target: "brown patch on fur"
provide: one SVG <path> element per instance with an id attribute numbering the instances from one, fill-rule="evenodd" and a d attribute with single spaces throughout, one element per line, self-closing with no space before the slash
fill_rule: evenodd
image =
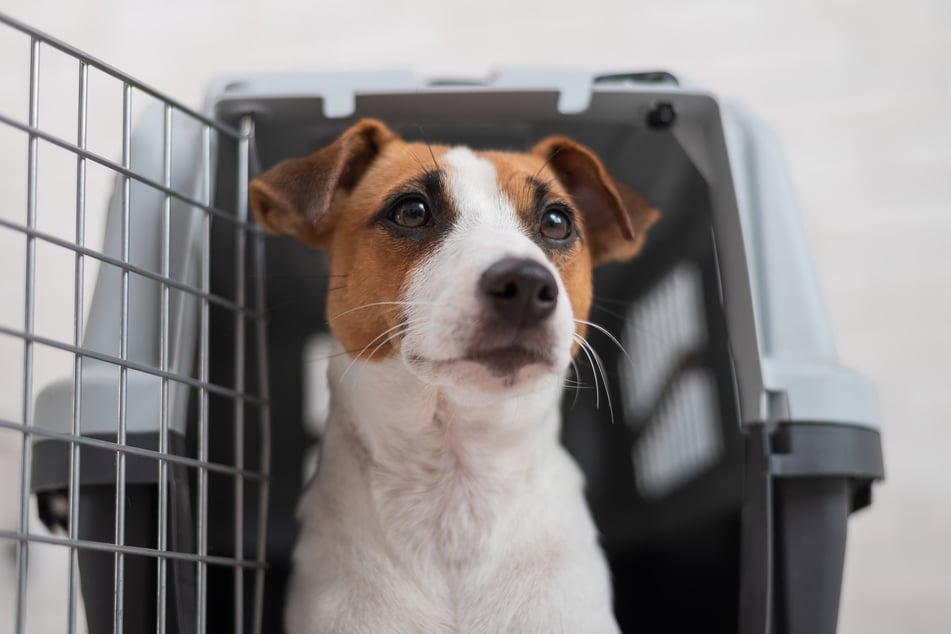
<path id="1" fill-rule="evenodd" d="M 306 157 L 286 160 L 254 179 L 249 186 L 249 206 L 258 223 L 270 232 L 295 238 L 318 248 L 323 248 L 325 239 L 332 229 L 338 198 L 344 196 L 358 184 L 366 169 L 382 149 L 398 137 L 381 122 L 371 119 L 364 119 L 346 131 L 330 145 Z"/>
<path id="2" fill-rule="evenodd" d="M 399 350 L 403 305 L 387 304 L 362 307 L 371 304 L 402 301 L 410 273 L 431 251 L 432 245 L 418 245 L 398 238 L 372 222 L 397 187 L 434 168 L 430 150 L 426 145 L 399 141 L 387 145 L 372 164 L 351 194 L 337 202 L 339 208 L 338 219 L 328 246 L 332 274 L 347 273 L 346 285 L 328 294 L 327 315 L 332 332 L 348 351 L 359 351 L 368 348 L 361 358 L 367 360 L 379 360 L 394 354 Z M 431 149 L 438 158 L 448 148 L 435 146 Z"/>
<path id="3" fill-rule="evenodd" d="M 434 168 L 432 151 L 437 157 L 448 149 L 404 142 L 377 120 L 363 120 L 352 127 L 331 144 L 307 157 L 285 161 L 253 180 L 250 186 L 250 206 L 258 222 L 272 233 L 289 236 L 326 251 L 329 257 L 331 276 L 345 276 L 345 283 L 328 291 L 327 318 L 331 331 L 345 349 L 363 359 L 380 359 L 398 352 L 402 306 L 395 303 L 401 301 L 409 273 L 428 252 L 426 248 L 397 238 L 373 221 L 399 186 Z"/>
<path id="4" fill-rule="evenodd" d="M 635 191 L 611 177 L 595 154 L 589 149 L 567 138 L 554 136 L 541 140 L 529 152 L 545 160 L 547 165 L 570 194 L 576 205 L 584 214 L 587 230 L 586 234 L 594 266 L 610 261 L 623 261 L 631 258 L 639 252 L 643 245 L 647 230 L 659 218 L 660 213 Z"/>

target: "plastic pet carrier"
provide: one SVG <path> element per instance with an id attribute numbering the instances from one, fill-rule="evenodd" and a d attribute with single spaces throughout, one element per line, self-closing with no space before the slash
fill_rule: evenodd
<path id="1" fill-rule="evenodd" d="M 612 174 L 638 189 L 664 213 L 638 259 L 597 270 L 592 320 L 613 333 L 633 362 L 606 336 L 590 333 L 605 374 L 580 359 L 579 380 L 601 389 L 565 393 L 563 441 L 586 472 L 589 501 L 613 571 L 617 617 L 624 631 L 823 634 L 836 630 L 848 515 L 870 503 L 871 484 L 883 474 L 875 392 L 865 379 L 839 365 L 792 189 L 776 140 L 756 119 L 665 73 L 620 74 L 503 72 L 484 82 L 426 81 L 401 73 L 334 73 L 230 78 L 211 85 L 204 113 L 194 112 L 116 70 L 11 19 L 0 18 L 30 45 L 31 90 L 28 120 L 0 115 L 0 126 L 22 132 L 28 161 L 27 208 L 0 230 L 20 233 L 28 246 L 23 328 L 0 327 L 0 335 L 23 341 L 24 417 L 0 425 L 23 436 L 19 528 L 0 532 L 18 550 L 16 632 L 24 631 L 28 551 L 40 542 L 69 549 L 69 629 L 74 630 L 81 600 L 90 631 L 167 632 L 281 631 L 283 597 L 295 535 L 294 509 L 319 445 L 318 420 L 327 400 L 320 378 L 327 268 L 322 254 L 290 241 L 266 237 L 246 218 L 248 177 L 286 158 L 312 153 L 361 117 L 378 117 L 408 139 L 500 149 L 524 149 L 545 135 L 564 134 L 596 150 Z M 76 320 L 72 341 L 51 340 L 33 332 L 35 246 L 48 241 L 74 254 Z M 76 239 L 59 238 L 36 229 L 37 155 L 49 144 L 75 156 Z M 49 47 L 74 58 L 78 71 L 78 133 L 65 139 L 46 130 L 36 116 L 41 52 Z M 87 73 L 106 73 L 122 85 L 122 159 L 100 156 L 86 148 Z M 116 173 L 102 249 L 83 234 L 85 169 L 91 163 Z M 73 355 L 73 375 L 46 386 L 31 400 L 32 354 L 41 345 Z M 100 262 L 91 310 L 83 321 L 83 262 Z M 52 534 L 30 526 L 27 513 L 32 492 Z M 132 130 L 133 96 L 158 101 Z"/>

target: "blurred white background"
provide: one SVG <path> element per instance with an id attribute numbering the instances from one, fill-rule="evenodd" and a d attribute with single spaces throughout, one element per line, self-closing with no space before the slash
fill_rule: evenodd
<path id="1" fill-rule="evenodd" d="M 484 0 L 464 6 L 437 0 L 297 2 L 253 0 L 85 1 L 1 0 L 1 10 L 114 65 L 196 108 L 208 81 L 220 73 L 304 69 L 408 69 L 439 76 L 482 75 L 497 67 L 672 70 L 750 108 L 774 127 L 785 147 L 843 361 L 873 378 L 880 390 L 888 481 L 875 490 L 875 505 L 851 521 L 839 631 L 848 634 L 944 632 L 951 626 L 951 384 L 951 4 L 946 0 L 707 0 L 546 2 Z M 36 547 L 32 558 L 30 631 L 60 632 L 65 626 L 65 558 L 59 547 Z M 72 257 L 40 256 L 36 331 L 71 341 Z M 0 128 L 0 216 L 21 222 L 25 197 L 25 138 Z M 0 231 L 0 324 L 22 328 L 23 239 Z M 24 84 L 30 59 L 27 42 L 0 35 L 0 111 L 25 116 Z M 22 345 L 10 338 L 0 338 L 0 418 L 17 421 L 21 415 Z M 14 529 L 19 471 L 19 434 L 0 431 L 0 528 Z M 40 191 L 40 226 L 71 240 L 74 193 Z M 118 160 L 120 99 L 91 112 L 90 129 L 107 155 Z M 87 235 L 93 245 L 100 239 L 111 177 L 90 172 Z M 63 137 L 75 138 L 75 93 L 43 101 L 42 121 L 63 120 Z M 5 543 L 0 556 L 0 634 L 10 629 L 12 550 Z M 70 372 L 68 355 L 37 361 L 36 385 Z M 75 86 L 76 68 L 50 60 L 49 81 Z M 58 167 L 52 169 L 75 170 L 75 161 L 66 156 Z M 85 272 L 89 290 L 96 270 L 89 263 Z"/>

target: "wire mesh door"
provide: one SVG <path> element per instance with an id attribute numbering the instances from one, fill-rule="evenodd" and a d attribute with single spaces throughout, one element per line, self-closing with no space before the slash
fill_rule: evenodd
<path id="1" fill-rule="evenodd" d="M 159 632 L 260 631 L 264 582 L 270 435 L 266 355 L 263 234 L 247 219 L 248 161 L 254 126 L 246 117 L 238 130 L 203 116 L 116 69 L 0 13 L 0 55 L 5 88 L 0 99 L 0 145 L 6 160 L 0 181 L 6 196 L 0 215 L 4 305 L 0 312 L 0 449 L 12 476 L 0 501 L 0 541 L 9 545 L 10 565 L 0 578 L 0 632 L 67 631 Z M 219 152 L 236 157 L 234 206 L 222 209 L 213 203 Z M 226 337 L 232 351 L 226 372 L 213 370 L 212 342 Z M 64 596 L 48 594 L 54 576 L 65 577 Z M 212 248 L 213 235 L 229 243 L 226 250 Z M 209 604 L 210 596 L 230 599 L 231 606 Z"/>

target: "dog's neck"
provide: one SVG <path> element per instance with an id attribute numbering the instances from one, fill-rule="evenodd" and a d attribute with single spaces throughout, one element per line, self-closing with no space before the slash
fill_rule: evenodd
<path id="1" fill-rule="evenodd" d="M 325 450 L 334 454 L 332 460 L 353 482 L 364 481 L 366 488 L 361 499 L 373 509 L 364 516 L 388 536 L 389 543 L 405 545 L 397 552 L 414 553 L 449 575 L 455 566 L 471 560 L 493 546 L 494 526 L 520 511 L 513 504 L 529 487 L 546 486 L 543 474 L 548 461 L 561 454 L 557 450 L 560 421 L 559 399 L 562 377 L 555 377 L 520 394 L 503 398 L 454 394 L 444 387 L 428 385 L 416 378 L 398 358 L 374 362 L 354 361 L 346 354 L 334 356 L 328 370 L 331 392 L 331 408 Z"/>
<path id="2" fill-rule="evenodd" d="M 338 354 L 331 359 L 328 376 L 331 392 L 331 420 L 339 419 L 351 425 L 374 461 L 406 460 L 406 443 L 419 443 L 429 437 L 452 441 L 451 447 L 464 454 L 478 453 L 486 461 L 504 460 L 510 452 L 523 457 L 537 445 L 547 446 L 557 441 L 560 420 L 559 405 L 563 377 L 555 376 L 522 391 L 501 397 L 459 392 L 450 388 L 426 384 L 411 373 L 400 359 L 394 358 L 374 362 L 354 361 L 347 354 Z M 417 444 L 416 448 L 423 451 L 424 445 Z"/>

